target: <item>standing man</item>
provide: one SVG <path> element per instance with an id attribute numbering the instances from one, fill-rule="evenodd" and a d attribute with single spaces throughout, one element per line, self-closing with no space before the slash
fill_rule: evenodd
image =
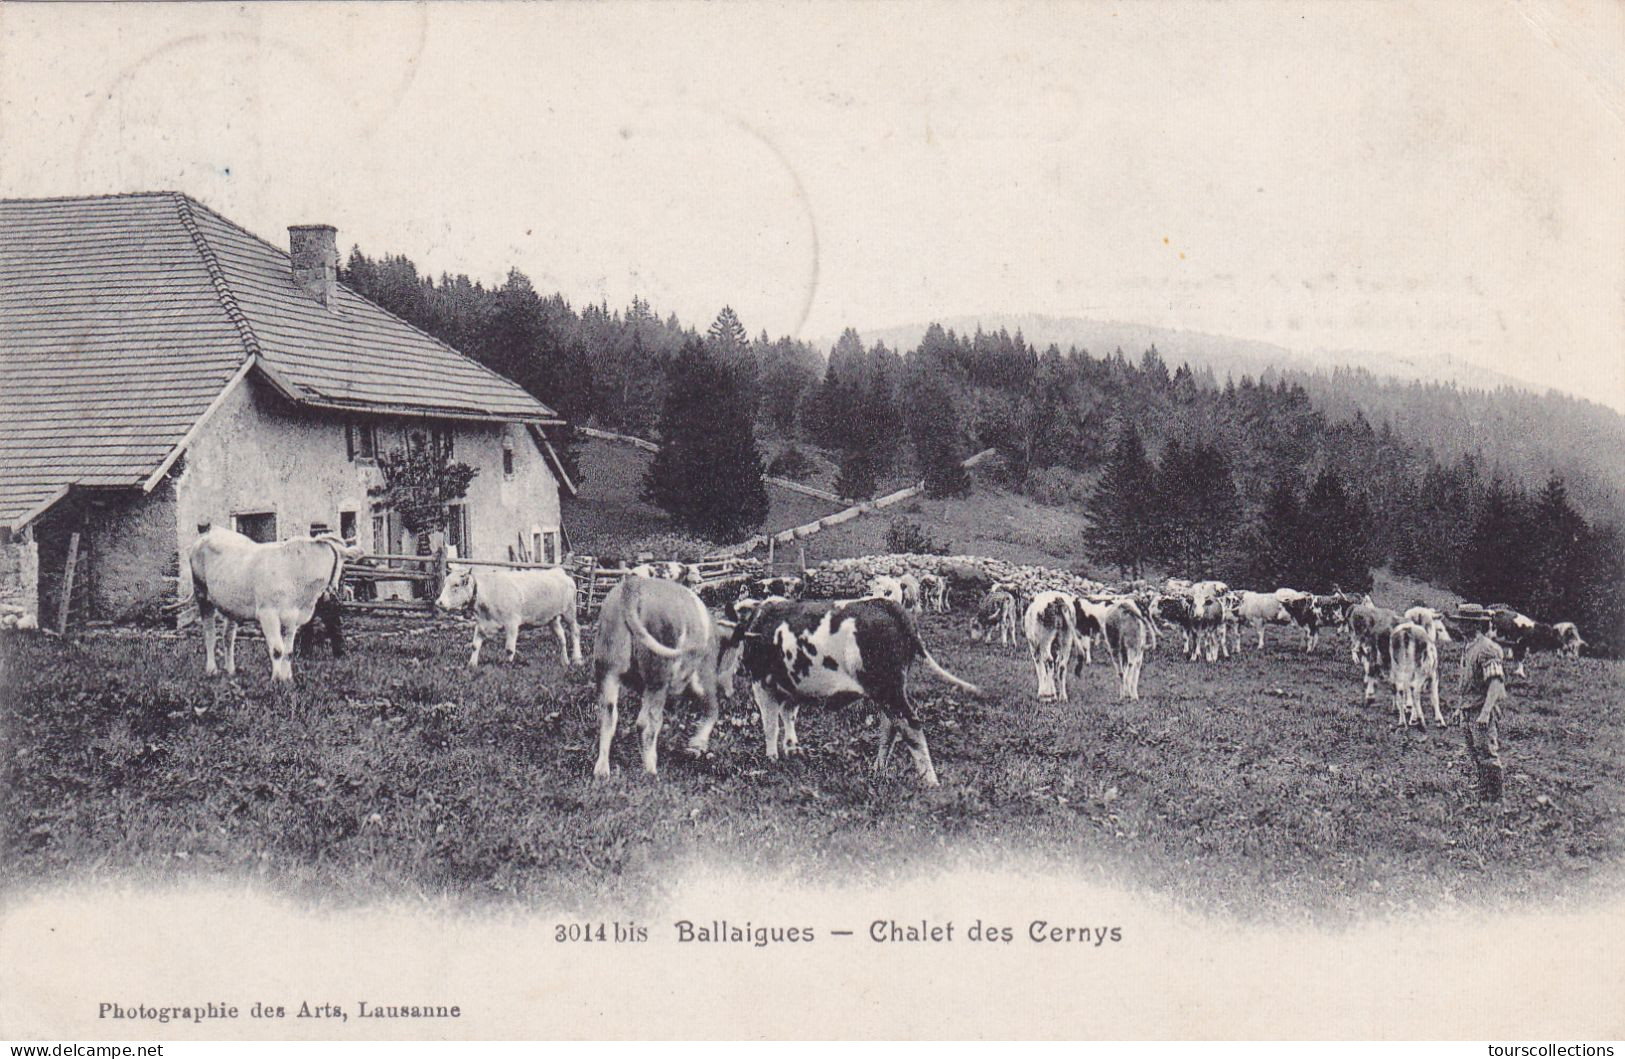
<path id="1" fill-rule="evenodd" d="M 1463 724 L 1467 748 L 1474 764 L 1480 797 L 1485 802 L 1499 803 L 1503 797 L 1504 767 L 1499 754 L 1499 722 L 1502 701 L 1507 697 L 1503 667 L 1503 650 L 1493 637 L 1492 628 L 1488 626 L 1481 629 L 1464 653 L 1460 686 L 1462 701 L 1457 713 L 1465 713 Z"/>

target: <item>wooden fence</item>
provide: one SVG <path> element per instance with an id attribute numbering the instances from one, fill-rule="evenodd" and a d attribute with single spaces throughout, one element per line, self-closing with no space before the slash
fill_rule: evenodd
<path id="1" fill-rule="evenodd" d="M 376 554 L 347 565 L 343 580 L 346 589 L 343 607 L 346 612 L 378 614 L 434 616 L 434 601 L 452 566 L 530 570 L 563 568 L 572 575 L 577 585 L 578 617 L 585 622 L 594 619 L 604 597 L 632 571 L 627 567 L 600 567 L 594 556 L 572 556 L 563 564 L 490 560 L 431 555 L 406 555 Z M 690 586 L 696 588 L 739 579 L 747 564 L 733 557 L 717 557 L 685 565 L 694 569 L 698 579 Z M 380 587 L 388 585 L 395 598 L 376 599 Z"/>
<path id="2" fill-rule="evenodd" d="M 595 619 L 604 597 L 632 571 L 627 567 L 600 567 L 595 557 L 583 556 L 573 559 L 571 571 L 577 583 L 579 620 L 586 621 Z M 740 580 L 745 574 L 746 564 L 735 557 L 715 557 L 683 565 L 694 568 L 698 579 L 689 586 L 700 592 L 708 586 Z"/>

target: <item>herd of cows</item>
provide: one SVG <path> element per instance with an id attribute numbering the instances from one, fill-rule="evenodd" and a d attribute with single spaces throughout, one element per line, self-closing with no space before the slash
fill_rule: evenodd
<path id="1" fill-rule="evenodd" d="M 876 705 L 881 733 L 874 768 L 883 769 L 899 740 L 906 745 L 923 784 L 938 784 L 922 724 L 908 694 L 908 675 L 917 661 L 939 680 L 977 695 L 981 692 L 940 665 L 919 636 L 919 614 L 948 612 L 954 597 L 977 599 L 969 627 L 972 640 L 1027 644 L 1041 700 L 1067 700 L 1067 673 L 1079 674 L 1103 645 L 1118 674 L 1120 698 L 1138 700 L 1140 668 L 1163 634 L 1177 630 L 1187 659 L 1212 662 L 1242 650 L 1242 627 L 1256 630 L 1260 649 L 1267 624 L 1303 629 L 1305 650 L 1314 651 L 1322 629 L 1347 630 L 1352 660 L 1363 668 L 1366 702 L 1388 681 L 1399 725 L 1426 724 L 1422 703 L 1429 698 L 1436 724 L 1446 724 L 1438 697 L 1440 645 L 1487 628 L 1510 652 L 1521 676 L 1527 652 L 1552 649 L 1576 657 L 1585 644 L 1573 623 L 1543 624 L 1502 606 L 1462 606 L 1450 615 L 1420 605 L 1399 613 L 1340 591 L 1326 596 L 1283 588 L 1271 593 L 1232 590 L 1224 582 L 1177 580 L 1084 592 L 1035 585 L 959 583 L 925 571 L 873 576 L 861 598 L 805 599 L 802 578 L 747 579 L 728 585 L 720 599 L 711 585 L 696 593 L 692 566 L 663 562 L 634 568 L 601 602 L 591 656 L 600 725 L 594 775 L 607 777 L 623 689 L 641 697 L 637 719 L 644 770 L 654 775 L 664 710 L 670 698 L 692 692 L 704 710 L 687 750 L 704 755 L 719 715 L 719 698 L 731 696 L 736 676 L 743 671 L 759 712 L 769 759 L 799 753 L 795 721 L 802 704 L 817 700 L 868 698 Z M 265 637 L 275 682 L 292 681 L 291 640 L 337 593 L 345 565 L 361 554 L 333 535 L 262 544 L 218 526 L 200 537 L 185 555 L 204 631 L 207 672 L 214 675 L 218 622 L 226 624 L 225 671 L 234 672 L 237 623 L 257 621 Z M 477 666 L 483 641 L 500 633 L 512 661 L 521 627 L 552 626 L 566 666 L 583 664 L 575 582 L 567 571 L 462 566 L 445 579 L 436 606 L 473 618 L 474 638 L 468 665 Z"/>

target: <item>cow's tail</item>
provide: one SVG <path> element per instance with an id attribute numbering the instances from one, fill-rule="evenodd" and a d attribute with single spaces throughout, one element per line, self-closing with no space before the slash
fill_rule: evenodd
<path id="1" fill-rule="evenodd" d="M 326 593 L 335 595 L 339 593 L 343 579 L 345 557 L 344 552 L 345 546 L 340 540 L 324 536 L 322 539 L 332 554 L 333 566 L 327 580 Z"/>
<path id="2" fill-rule="evenodd" d="M 687 638 L 686 630 L 680 630 L 677 643 L 674 647 L 663 644 L 650 633 L 638 616 L 635 605 L 627 607 L 625 613 L 628 627 L 644 644 L 648 650 L 659 657 L 670 658 L 677 658 L 683 653 Z"/>
<path id="3" fill-rule="evenodd" d="M 912 623 L 906 623 L 916 651 L 929 670 L 937 677 L 945 682 L 978 696 L 982 695 L 981 689 L 949 672 L 937 662 L 926 647 Z"/>

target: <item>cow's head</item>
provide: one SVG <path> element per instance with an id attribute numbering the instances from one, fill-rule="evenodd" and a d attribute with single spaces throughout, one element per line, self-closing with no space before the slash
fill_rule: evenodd
<path id="1" fill-rule="evenodd" d="M 473 605 L 477 592 L 473 568 L 466 567 L 454 568 L 445 579 L 441 592 L 435 602 L 436 607 L 444 611 L 453 612 L 461 611 Z"/>

